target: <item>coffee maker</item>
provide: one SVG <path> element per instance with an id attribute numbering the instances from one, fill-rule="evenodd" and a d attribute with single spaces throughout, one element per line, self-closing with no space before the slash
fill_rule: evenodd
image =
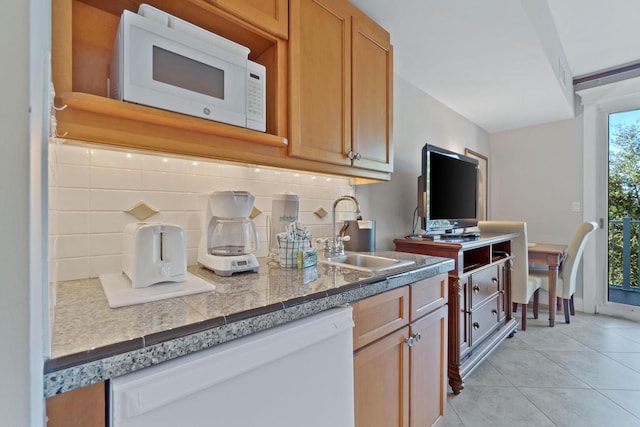
<path id="1" fill-rule="evenodd" d="M 249 216 L 252 210 L 255 198 L 251 193 L 244 191 L 216 191 L 202 195 L 200 201 L 202 237 L 198 249 L 198 262 L 218 275 L 223 276 L 230 276 L 234 273 L 248 271 L 258 272 L 259 267 L 257 259 L 252 252 L 258 250 L 259 240 L 255 223 Z"/>

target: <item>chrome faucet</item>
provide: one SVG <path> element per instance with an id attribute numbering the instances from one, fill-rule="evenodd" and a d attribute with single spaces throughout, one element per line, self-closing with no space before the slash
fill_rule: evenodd
<path id="1" fill-rule="evenodd" d="M 332 238 L 331 242 L 325 241 L 324 253 L 325 257 L 344 255 L 344 247 L 343 242 L 349 240 L 349 236 L 338 236 L 336 232 L 336 208 L 339 202 L 345 200 L 351 201 L 355 206 L 355 211 L 357 219 L 361 219 L 360 212 L 360 205 L 356 198 L 352 196 L 342 196 L 334 201 L 332 212 Z"/>

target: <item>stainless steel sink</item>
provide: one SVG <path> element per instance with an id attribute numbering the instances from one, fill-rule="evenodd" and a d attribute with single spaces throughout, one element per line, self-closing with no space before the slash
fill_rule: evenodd
<path id="1" fill-rule="evenodd" d="M 409 260 L 402 260 L 373 255 L 354 253 L 345 254 L 345 255 L 330 257 L 319 260 L 322 263 L 347 268 L 371 272 L 376 272 L 403 267 L 414 264 L 416 262 Z"/>

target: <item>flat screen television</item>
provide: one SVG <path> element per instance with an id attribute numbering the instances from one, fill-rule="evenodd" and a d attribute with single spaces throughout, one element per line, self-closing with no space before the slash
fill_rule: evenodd
<path id="1" fill-rule="evenodd" d="M 471 227 L 477 225 L 478 197 L 478 182 L 479 172 L 477 160 L 454 152 L 427 144 L 422 148 L 422 174 L 418 178 L 418 214 L 422 219 L 422 227 L 428 233 Z"/>

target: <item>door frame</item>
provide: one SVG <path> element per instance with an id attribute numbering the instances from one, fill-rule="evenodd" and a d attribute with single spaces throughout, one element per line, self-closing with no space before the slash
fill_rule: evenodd
<path id="1" fill-rule="evenodd" d="M 584 216 L 585 220 L 596 218 L 603 221 L 603 227 L 595 233 L 595 245 L 587 245 L 583 257 L 583 275 L 584 279 L 583 298 L 584 311 L 618 316 L 640 320 L 640 307 L 631 306 L 607 301 L 608 281 L 607 275 L 608 253 L 607 243 L 608 229 L 608 114 L 627 110 L 640 109 L 640 77 L 604 85 L 575 92 L 580 96 L 583 109 L 583 186 Z"/>

